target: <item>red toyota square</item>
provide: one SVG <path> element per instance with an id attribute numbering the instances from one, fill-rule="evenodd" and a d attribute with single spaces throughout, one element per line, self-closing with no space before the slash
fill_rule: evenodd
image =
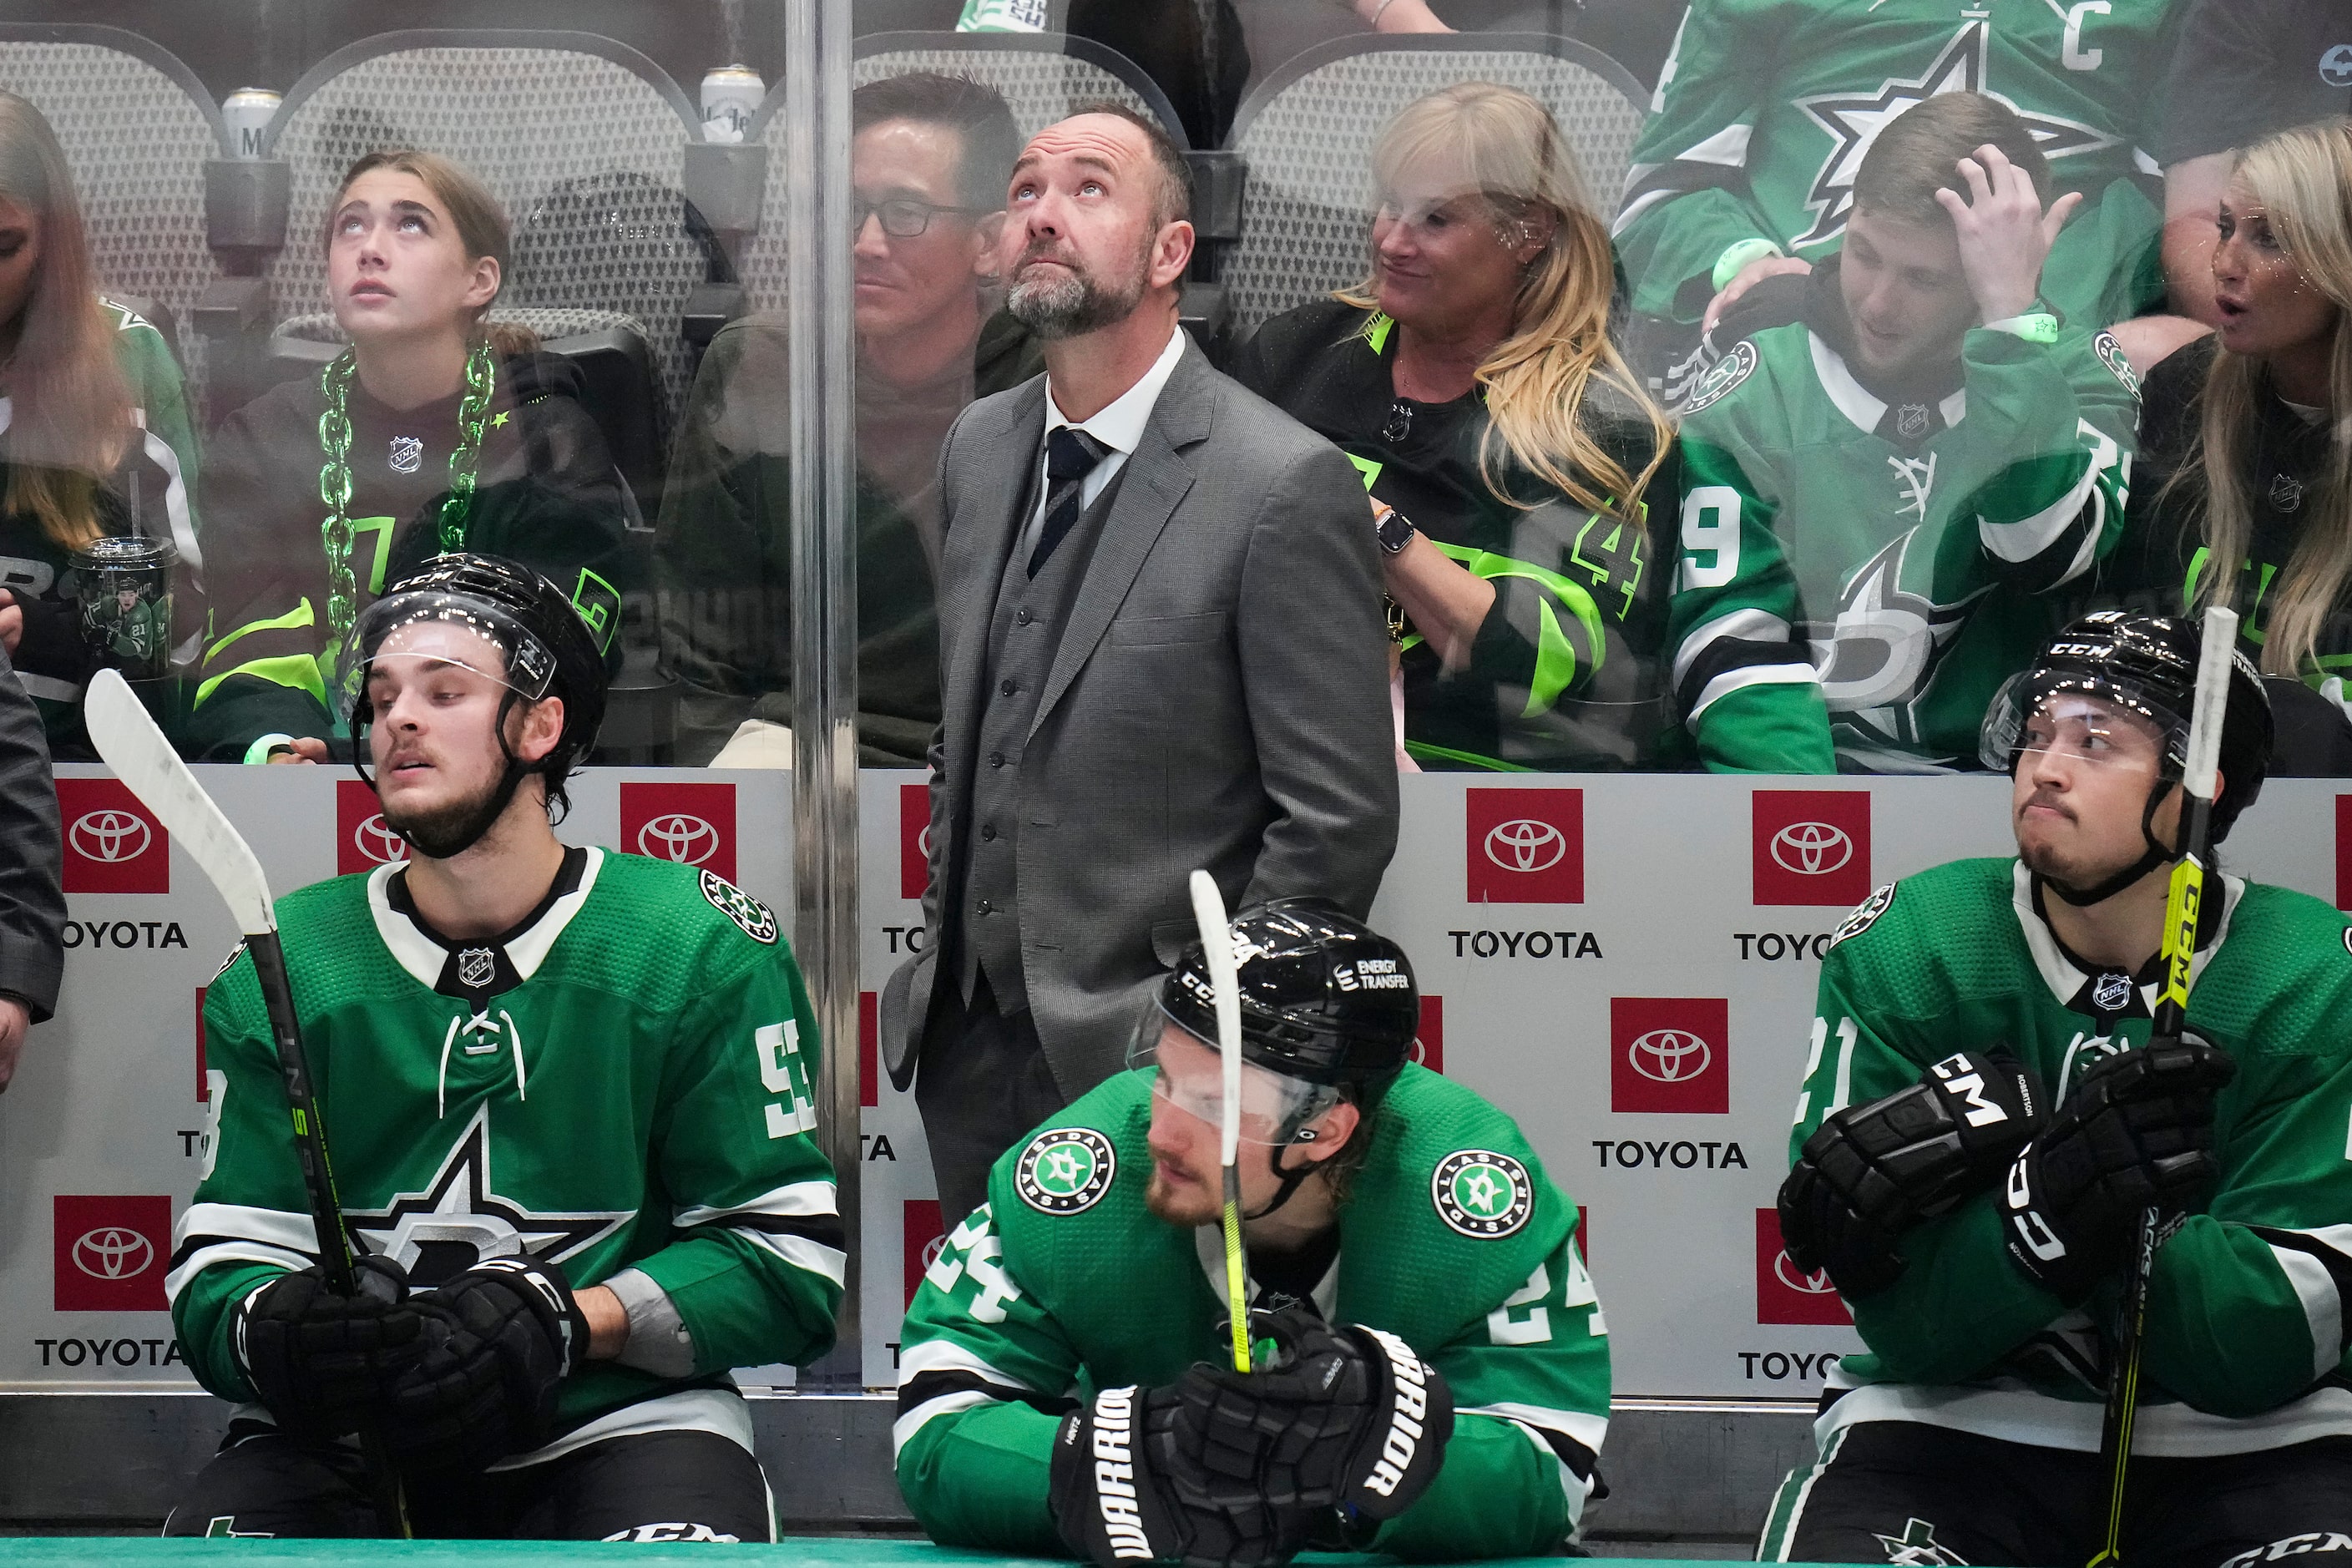
<path id="1" fill-rule="evenodd" d="M 2352 910 L 2352 795 L 2338 795 L 2336 803 L 2336 905 L 2340 910 Z"/>
<path id="2" fill-rule="evenodd" d="M 1610 1000 L 1612 1111 L 1723 1114 L 1728 1111 L 1728 1046 L 1727 999 L 1616 997 Z"/>
<path id="3" fill-rule="evenodd" d="M 861 991 L 858 1001 L 858 1036 L 861 1107 L 877 1107 L 878 1101 L 878 994 Z"/>
<path id="4" fill-rule="evenodd" d="M 1784 1252 L 1776 1209 L 1766 1208 L 1756 1210 L 1758 1323 L 1762 1324 L 1849 1326 L 1853 1320 L 1824 1270 L 1808 1275 L 1796 1268 Z"/>
<path id="5" fill-rule="evenodd" d="M 919 901 L 928 889 L 930 811 L 929 791 L 927 784 L 904 784 L 899 791 L 900 852 L 899 858 L 901 899 Z"/>
<path id="6" fill-rule="evenodd" d="M 408 854 L 406 843 L 384 823 L 379 799 L 372 787 L 356 780 L 340 780 L 336 785 L 337 822 L 337 871 L 339 875 L 370 872 L 377 866 L 404 859 Z"/>
<path id="7" fill-rule="evenodd" d="M 1419 998 L 1419 1024 L 1412 1059 L 1441 1075 L 1444 1070 L 1444 1004 L 1441 996 L 1423 994 Z"/>
<path id="8" fill-rule="evenodd" d="M 1554 788 L 1470 788 L 1465 795 L 1465 897 L 1468 901 L 1520 904 L 1577 904 L 1584 900 L 1584 854 L 1581 790 Z"/>
<path id="9" fill-rule="evenodd" d="M 201 1103 L 209 1103 L 210 1096 L 206 1070 L 206 1041 L 204 1010 L 208 987 L 197 987 L 195 991 L 195 1017 L 194 1021 L 196 1099 Z"/>
<path id="10" fill-rule="evenodd" d="M 1578 1217 L 1572 1238 L 1576 1246 L 1579 1257 L 1589 1268 L 1591 1257 L 1589 1240 L 1589 1207 L 1580 1204 L 1577 1208 Z"/>
<path id="11" fill-rule="evenodd" d="M 1861 902 L 1871 892 L 1871 796 L 1867 791 L 1759 790 L 1753 791 L 1752 900 L 1756 905 L 1851 907 Z"/>
<path id="12" fill-rule="evenodd" d="M 625 851 L 705 868 L 731 882 L 736 879 L 734 786 L 729 783 L 623 783 L 621 786 L 621 847 Z"/>
<path id="13" fill-rule="evenodd" d="M 906 1200 L 903 1206 L 904 1282 L 907 1303 L 909 1307 L 929 1267 L 938 1258 L 945 1243 L 945 1228 L 940 1204 L 935 1200 Z"/>
<path id="14" fill-rule="evenodd" d="M 111 778 L 58 779 L 57 787 L 64 840 L 63 890 L 68 893 L 169 893 L 170 843 L 164 829 L 124 784 Z"/>
<path id="15" fill-rule="evenodd" d="M 168 1195 L 110 1196 L 55 1195 L 53 1199 L 54 1310 L 58 1311 L 166 1311 L 164 1282 L 171 1248 L 172 1212 Z"/>

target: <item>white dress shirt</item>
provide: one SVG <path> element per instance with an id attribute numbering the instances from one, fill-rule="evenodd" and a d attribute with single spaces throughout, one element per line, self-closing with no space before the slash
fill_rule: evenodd
<path id="1" fill-rule="evenodd" d="M 1045 414 L 1034 472 L 1036 499 L 1023 532 L 1019 548 L 1024 560 L 1034 550 L 1042 528 L 1048 488 L 1045 471 L 1045 440 L 1056 427 L 1072 426 L 1087 433 L 1109 450 L 1081 484 L 1080 510 L 1092 505 L 1138 447 L 1160 393 L 1182 354 L 1186 336 L 1181 328 L 1171 326 L 1171 339 L 1151 366 L 1122 395 L 1085 421 L 1071 421 L 1063 415 L 1055 397 L 1049 374 Z"/>

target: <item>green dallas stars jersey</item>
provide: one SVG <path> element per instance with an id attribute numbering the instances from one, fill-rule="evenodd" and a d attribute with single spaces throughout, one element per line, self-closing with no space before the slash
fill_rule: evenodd
<path id="1" fill-rule="evenodd" d="M 1663 72 L 1651 116 L 1634 147 L 1614 237 L 1635 311 L 1692 326 L 1738 260 L 1734 246 L 1821 259 L 1842 241 L 1853 175 L 1877 132 L 1911 105 L 1946 90 L 1980 90 L 2011 105 L 2030 126 L 2060 188 L 2086 194 L 2049 258 L 2050 298 L 2073 320 L 2095 326 L 2126 318 L 2157 302 L 2163 291 L 2155 252 L 2161 220 L 2147 145 L 2168 56 L 2168 0 L 2080 4 L 2063 0 L 1874 0 L 1866 5 L 1822 0 L 1694 0 Z"/>
<path id="2" fill-rule="evenodd" d="M 2305 895 L 2226 877 L 2201 931 L 2187 1024 L 2231 1055 L 2239 1072 L 2217 1105 L 2218 1185 L 2158 1252 L 2147 1310 L 2137 1451 L 2164 1458 L 2239 1453 L 2352 1433 L 2352 1389 L 2343 1367 L 2351 1322 L 2342 1284 L 2352 1273 L 2352 1161 L 2346 1156 L 2352 1115 L 2352 953 L 2345 917 Z M 1949 864 L 1881 889 L 1839 928 L 1826 958 L 1790 1145 L 1792 1155 L 1829 1113 L 1903 1089 L 1951 1053 L 2005 1046 L 2040 1074 L 2055 1103 L 2100 1057 L 2146 1043 L 2156 966 L 2139 977 L 2089 972 L 2063 950 L 2036 910 L 2031 879 L 2015 861 L 1980 858 Z M 1852 1304 L 1868 1354 L 1845 1358 L 1816 1433 L 1824 1446 L 1858 1422 L 1906 1419 L 2042 1447 L 2096 1451 L 2118 1287 L 2113 1282 L 2075 1310 L 2033 1287 L 2007 1261 L 1996 1194 L 1989 1191 L 1904 1235 L 1908 1268 L 1895 1286 Z"/>
<path id="3" fill-rule="evenodd" d="M 559 1265 L 576 1289 L 630 1271 L 674 1343 L 656 1344 L 635 1311 L 625 1363 L 593 1362 L 562 1385 L 557 1452 L 602 1436 L 667 1428 L 712 1430 L 751 1446 L 749 1418 L 725 1374 L 730 1367 L 809 1360 L 831 1345 L 845 1267 L 832 1169 L 811 1138 L 818 1038 L 801 980 L 772 912 L 713 874 L 590 847 L 572 851 L 549 903 L 500 942 L 446 947 L 405 916 L 394 865 L 310 886 L 278 901 L 283 941 L 348 1225 L 362 1247 L 397 1258 L 421 1287 L 445 1279 L 479 1257 L 524 1252 Z M 308 1265 L 316 1247 L 275 1052 L 252 966 L 240 950 L 212 985 L 205 1004 L 210 1110 L 202 1180 L 179 1225 L 168 1289 L 176 1330 L 200 1383 L 226 1399 L 253 1396 L 228 1342 L 233 1307 L 278 1272 Z"/>
<path id="4" fill-rule="evenodd" d="M 1224 1319 L 1222 1244 L 1213 1226 L 1188 1235 L 1147 1211 L 1150 1077 L 1131 1071 L 1099 1085 L 996 1163 L 989 1200 L 953 1231 L 911 1305 L 903 1332 L 896 1442 L 899 1487 L 919 1520 L 940 1543 L 1061 1555 L 1048 1500 L 1051 1444 L 1061 1415 L 1103 1386 L 1171 1384 L 1192 1363 L 1218 1359 Z M 1380 1108 L 1373 1144 L 1341 1211 L 1339 1255 L 1313 1295 L 1327 1318 L 1394 1331 L 1439 1369 L 1452 1385 L 1458 1418 L 1439 1478 L 1421 1501 L 1381 1528 L 1372 1549 L 1413 1558 L 1548 1554 L 1576 1528 L 1606 1425 L 1611 1383 L 1603 1316 L 1572 1237 L 1577 1215 L 1508 1118 L 1468 1090 L 1419 1067 L 1407 1067 Z"/>
<path id="5" fill-rule="evenodd" d="M 1933 403 L 1892 406 L 1866 390 L 1822 333 L 1800 322 L 1771 328 L 1733 347 L 1684 408 L 1681 553 L 1668 629 L 1679 704 L 1705 757 L 1755 750 L 1748 732 L 1819 723 L 1823 702 L 1842 761 L 1851 770 L 1911 772 L 1974 766 L 1979 725 L 1990 696 L 2063 620 L 2052 591 L 2077 583 L 2114 544 L 2122 524 L 2137 413 L 2137 384 L 2112 335 L 2064 329 L 2049 343 L 1994 326 L 1971 330 L 1963 338 L 1959 390 Z M 1818 686 L 1799 667 L 1809 656 Z"/>

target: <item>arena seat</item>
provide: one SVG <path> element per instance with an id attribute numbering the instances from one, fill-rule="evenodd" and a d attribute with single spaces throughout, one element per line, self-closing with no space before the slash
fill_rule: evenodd
<path id="1" fill-rule="evenodd" d="M 1549 108 L 1581 162 L 1588 195 L 1604 217 L 1612 209 L 1648 98 L 1631 73 L 1611 58 L 1577 42 L 1539 34 L 1352 36 L 1304 52 L 1271 73 L 1238 108 L 1229 142 L 1247 165 L 1240 237 L 1223 269 L 1237 323 L 1244 331 L 1279 312 L 1361 279 L 1374 201 L 1369 153 L 1383 125 L 1411 100 L 1458 81 L 1486 80 L 1522 89 Z"/>
<path id="2" fill-rule="evenodd" d="M 156 323 L 178 353 L 194 398 L 201 395 L 202 357 L 177 335 L 214 270 L 205 236 L 205 163 L 224 154 L 221 116 L 195 74 L 177 58 L 139 35 L 105 26 L 0 25 L 0 88 L 30 100 L 48 121 L 65 151 L 81 204 L 96 270 L 105 289 Z"/>

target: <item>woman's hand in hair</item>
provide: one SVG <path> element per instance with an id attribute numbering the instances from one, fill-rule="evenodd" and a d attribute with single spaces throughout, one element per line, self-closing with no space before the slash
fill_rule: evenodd
<path id="1" fill-rule="evenodd" d="M 24 611 L 10 591 L 0 588 L 0 648 L 13 658 L 23 637 L 25 627 Z"/>
<path id="2" fill-rule="evenodd" d="M 1702 332 L 1711 332 L 1729 308 L 1761 281 L 1775 276 L 1809 274 L 1812 268 L 1810 262 L 1799 258 L 1784 256 L 1761 257 L 1742 268 L 1707 306 L 1702 320 Z"/>
<path id="3" fill-rule="evenodd" d="M 1952 217 L 1962 270 L 1985 322 L 2003 321 L 2028 311 L 2039 293 L 2042 268 L 2062 226 L 2084 199 L 2079 192 L 2063 195 L 2044 209 L 2028 173 L 2013 164 L 1998 148 L 1987 143 L 1956 166 L 1969 191 L 1966 196 L 1947 186 L 1935 193 L 1937 201 Z"/>

